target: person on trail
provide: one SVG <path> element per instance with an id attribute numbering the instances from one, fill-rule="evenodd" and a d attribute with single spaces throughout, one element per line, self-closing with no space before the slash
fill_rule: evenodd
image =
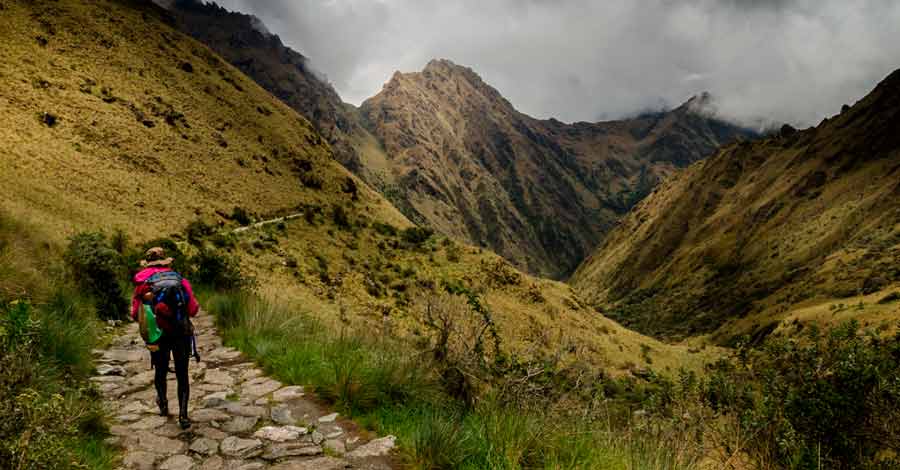
<path id="1" fill-rule="evenodd" d="M 153 247 L 146 251 L 145 259 L 141 261 L 141 270 L 132 278 L 135 286 L 132 302 L 131 318 L 140 323 L 141 330 L 151 355 L 151 363 L 155 370 L 154 380 L 160 416 L 169 416 L 167 393 L 167 378 L 170 354 L 173 358 L 177 383 L 177 395 L 179 403 L 179 424 L 184 430 L 192 425 L 188 417 L 189 389 L 188 365 L 191 354 L 198 358 L 192 325 L 189 318 L 196 316 L 200 308 L 189 281 L 170 268 L 173 258 L 166 256 L 162 247 Z M 146 334 L 148 319 L 154 333 L 149 340 Z"/>

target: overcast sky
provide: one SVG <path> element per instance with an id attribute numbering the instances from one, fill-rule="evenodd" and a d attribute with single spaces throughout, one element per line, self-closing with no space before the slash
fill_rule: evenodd
<path id="1" fill-rule="evenodd" d="M 326 76 L 345 100 L 356 105 L 378 92 L 394 71 L 418 71 L 432 58 L 444 58 L 471 67 L 521 110 L 539 118 L 555 117 L 564 121 L 611 119 L 682 102 L 703 90 L 715 95 L 721 115 L 747 123 L 759 118 L 801 126 L 812 125 L 860 98 L 891 71 L 900 67 L 900 1 L 878 0 L 360 0 L 218 0 L 221 6 L 258 16 L 285 43 L 310 58 L 312 65 Z"/>

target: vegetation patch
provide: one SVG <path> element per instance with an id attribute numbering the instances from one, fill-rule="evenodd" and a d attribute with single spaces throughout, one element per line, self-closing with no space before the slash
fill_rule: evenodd
<path id="1" fill-rule="evenodd" d="M 38 237 L 33 230 L 12 220 L 0 212 L 0 257 L 3 267 L 0 271 L 0 417 L 0 468 L 30 469 L 71 468 L 113 469 L 116 465 L 116 451 L 102 441 L 108 435 L 103 420 L 102 400 L 99 393 L 88 380 L 94 369 L 91 350 L 99 346 L 103 333 L 97 307 L 83 288 L 86 279 L 73 280 L 65 276 L 59 251 Z M 97 255 L 96 247 L 79 237 L 71 242 L 82 248 L 68 249 L 72 254 L 87 246 L 86 252 Z M 107 311 L 99 309 L 100 314 L 107 315 Z"/>
<path id="2" fill-rule="evenodd" d="M 306 314 L 247 293 L 223 292 L 204 295 L 204 304 L 216 317 L 226 342 L 244 351 L 282 382 L 311 386 L 317 395 L 376 432 L 398 435 L 404 461 L 412 468 L 663 468 L 692 468 L 700 459 L 699 448 L 678 445 L 691 440 L 672 427 L 623 428 L 630 413 L 621 405 L 581 408 L 581 402 L 571 402 L 572 394 L 597 397 L 603 404 L 604 386 L 590 391 L 578 383 L 600 384 L 607 381 L 586 380 L 585 372 L 556 368 L 549 362 L 521 363 L 496 351 L 488 322 L 465 295 L 446 293 L 429 305 L 432 326 L 418 349 L 395 338 L 347 330 L 333 331 Z M 624 395 L 630 384 L 606 387 Z M 645 398 L 650 393 L 628 392 Z M 469 382 L 469 374 L 478 376 Z"/>

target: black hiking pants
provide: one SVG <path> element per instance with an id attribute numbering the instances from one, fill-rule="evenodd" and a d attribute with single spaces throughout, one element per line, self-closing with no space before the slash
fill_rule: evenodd
<path id="1" fill-rule="evenodd" d="M 179 403 L 179 414 L 186 417 L 190 392 L 188 366 L 191 353 L 191 340 L 190 336 L 174 337 L 164 336 L 158 341 L 159 349 L 151 354 L 151 360 L 155 369 L 154 382 L 158 398 L 162 404 L 167 402 L 167 378 L 170 355 L 174 360 L 175 373 L 177 382 L 177 395 Z"/>

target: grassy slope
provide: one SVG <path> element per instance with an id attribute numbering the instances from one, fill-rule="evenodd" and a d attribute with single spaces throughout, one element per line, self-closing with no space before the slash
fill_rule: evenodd
<path id="1" fill-rule="evenodd" d="M 70 233 L 77 228 L 120 226 L 141 238 L 179 230 L 199 215 L 214 218 L 216 210 L 229 214 L 236 205 L 258 213 L 270 213 L 305 203 L 341 200 L 340 185 L 349 173 L 331 160 L 331 150 L 306 121 L 202 45 L 172 30 L 157 17 L 158 12 L 146 5 L 127 8 L 112 1 L 88 2 L 63 1 L 59 2 L 5 2 L 0 17 L 4 27 L 0 37 L 3 60 L 0 67 L 0 142 L 0 196 L 17 212 L 25 212 L 62 233 Z M 365 187 L 361 197 L 380 218 L 403 224 L 402 216 Z M 299 160 L 312 162 L 312 171 L 326 183 L 321 192 L 304 188 L 293 169 Z M 41 122 L 41 113 L 51 113 L 59 119 L 53 128 Z M 181 69 L 184 63 L 191 64 L 192 73 Z"/>
<path id="2" fill-rule="evenodd" d="M 592 303 L 607 306 L 621 320 L 643 332 L 680 336 L 720 330 L 714 339 L 721 342 L 736 333 L 764 333 L 768 328 L 788 326 L 782 320 L 833 320 L 855 315 L 875 322 L 897 313 L 898 304 L 875 304 L 900 284 L 900 156 L 896 115 L 900 112 L 900 73 L 896 72 L 856 105 L 813 129 L 750 144 L 732 146 L 670 180 L 637 207 L 573 276 L 573 286 Z M 829 305 L 858 305 L 861 300 L 870 306 L 837 314 Z"/>
<path id="3" fill-rule="evenodd" d="M 413 340 L 425 329 L 421 322 L 421 311 L 416 302 L 417 297 L 432 292 L 428 286 L 447 283 L 462 284 L 480 294 L 492 312 L 506 351 L 524 357 L 559 355 L 564 365 L 580 361 L 617 375 L 640 366 L 674 370 L 682 366 L 697 370 L 721 353 L 715 347 L 691 354 L 686 346 L 668 345 L 626 329 L 585 306 L 569 286 L 559 282 L 535 278 L 520 273 L 495 254 L 453 242 L 443 237 L 433 237 L 420 248 L 405 248 L 399 237 L 382 234 L 370 227 L 345 230 L 338 229 L 327 214 L 318 216 L 314 226 L 302 218 L 288 222 L 284 231 L 249 232 L 242 235 L 236 252 L 245 253 L 244 268 L 264 282 L 266 293 L 297 305 L 327 325 L 340 329 L 340 305 L 344 305 L 347 316 L 353 325 L 370 325 L 372 332 L 385 329 L 383 313 L 389 311 L 390 328 L 402 337 Z M 383 295 L 371 295 L 365 287 L 374 283 L 384 290 Z M 498 281 L 498 272 L 511 275 L 518 281 L 506 283 Z M 322 269 L 318 256 L 327 261 L 327 281 L 319 274 Z M 286 261 L 297 260 L 297 267 L 287 267 Z M 460 253 L 457 261 L 447 253 Z"/>
<path id="4" fill-rule="evenodd" d="M 40 228 L 11 218 L 0 210 L 0 364 L 0 408 L 3 418 L 0 427 L 0 468 L 14 468 L 8 458 L 15 459 L 17 468 L 81 468 L 101 469 L 114 468 L 117 459 L 116 450 L 102 442 L 106 434 L 102 422 L 103 412 L 98 394 L 87 382 L 94 368 L 91 350 L 102 346 L 106 338 L 92 304 L 78 293 L 62 275 L 61 250 Z M 31 323 L 17 324 L 12 311 L 26 312 Z"/>
<path id="5" fill-rule="evenodd" d="M 0 64 L 0 83 L 5 91 L 0 97 L 2 156 L 0 163 L 0 193 L 8 210 L 25 214 L 60 236 L 86 229 L 121 227 L 138 241 L 180 231 L 196 217 L 222 221 L 218 213 L 229 213 L 236 205 L 261 214 L 284 212 L 299 206 L 320 208 L 329 222 L 332 207 L 343 206 L 353 220 L 363 218 L 406 228 L 410 223 L 373 190 L 358 181 L 359 199 L 355 201 L 341 188 L 350 174 L 330 159 L 330 150 L 304 119 L 282 104 L 200 44 L 164 25 L 150 6 L 129 7 L 127 3 L 62 1 L 50 3 L 7 2 L 0 15 L 7 26 L 0 43 L 8 60 Z M 305 301 L 316 316 L 333 319 L 338 308 L 327 287 L 306 271 L 318 269 L 317 253 L 327 261 L 332 276 L 343 275 L 342 294 L 358 318 L 380 322 L 382 304 L 393 308 L 395 300 L 371 297 L 365 290 L 365 275 L 384 277 L 385 288 L 401 279 L 398 273 L 382 273 L 375 260 L 415 267 L 418 278 L 465 280 L 480 292 L 485 279 L 480 262 L 502 263 L 496 256 L 467 247 L 462 262 L 447 262 L 445 252 L 418 252 L 378 246 L 381 236 L 366 228 L 356 240 L 327 223 L 312 227 L 300 219 L 289 223 L 280 248 L 255 251 L 249 243 L 238 253 L 263 285 L 278 293 Z M 667 346 L 624 329 L 581 305 L 564 284 L 524 277 L 521 285 L 487 289 L 484 293 L 507 344 L 519 351 L 563 352 L 570 358 L 582 357 L 597 366 L 617 371 L 643 364 L 641 344 L 647 343 L 654 366 L 698 365 L 708 354 L 689 355 L 683 347 Z M 306 188 L 293 170 L 297 161 L 309 161 L 324 185 L 322 189 Z M 400 307 L 392 316 L 403 333 L 418 329 L 415 309 Z M 282 265 L 283 253 L 299 259 L 305 280 L 302 284 Z M 547 302 L 528 302 L 527 287 L 539 283 Z M 59 116 L 56 125 L 50 128 L 39 119 L 43 111 Z M 359 268 L 367 260 L 373 262 L 370 269 Z M 192 73 L 182 69 L 185 62 L 191 63 Z M 164 116 L 184 116 L 167 123 Z M 140 121 L 153 121 L 151 128 Z"/>

